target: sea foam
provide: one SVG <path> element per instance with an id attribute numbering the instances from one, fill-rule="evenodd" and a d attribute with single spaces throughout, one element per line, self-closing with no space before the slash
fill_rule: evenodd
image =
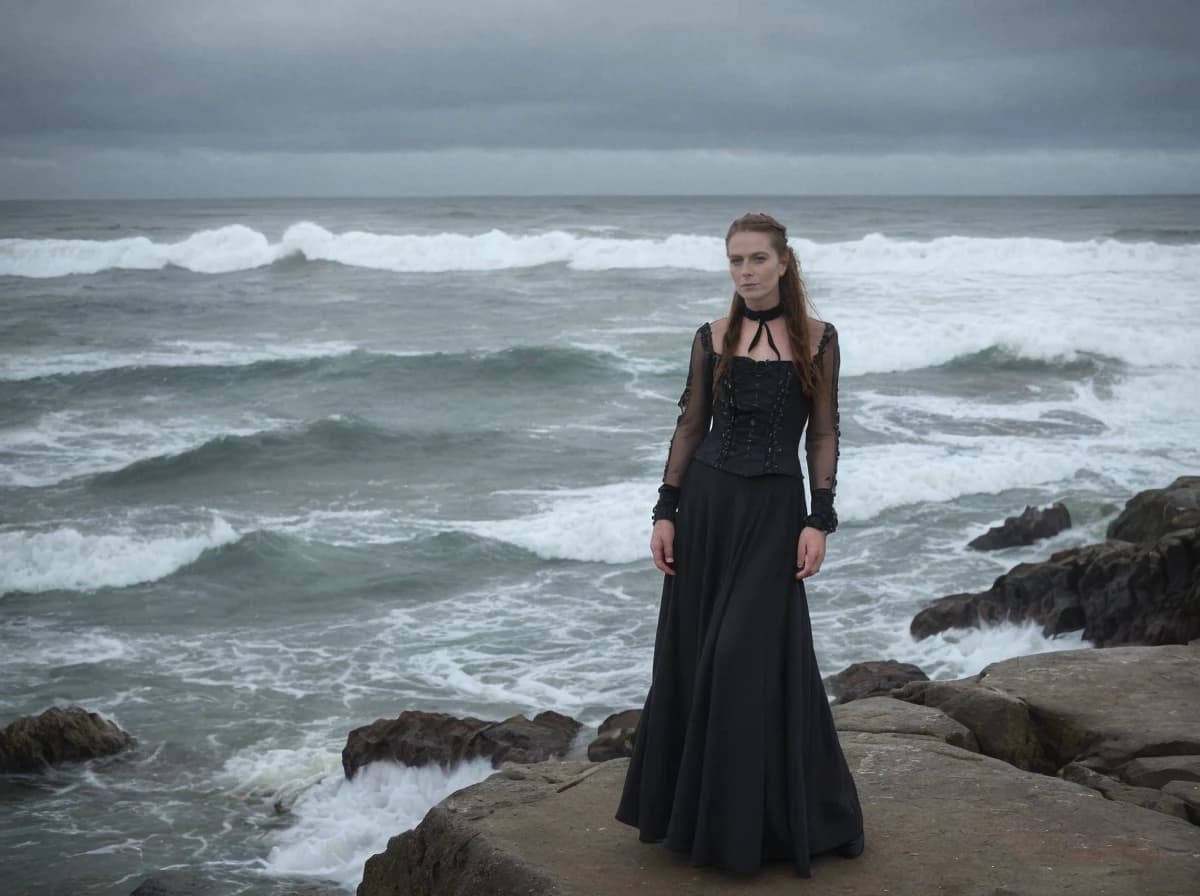
<path id="1" fill-rule="evenodd" d="M 0 360 L 0 380 L 18 381 L 126 368 L 179 367 L 239 367 L 266 361 L 315 359 L 346 356 L 357 349 L 355 344 L 340 341 L 242 344 L 218 340 L 197 341 L 181 340 L 166 340 L 136 352 L 111 350 L 84 352 L 9 354 Z"/>
<path id="2" fill-rule="evenodd" d="M 45 532 L 0 532 L 0 593 L 63 590 L 87 591 L 108 587 L 123 587 L 162 578 L 195 561 L 206 550 L 236 541 L 241 536 L 224 520 L 215 514 L 209 524 L 200 531 L 185 531 L 153 536 L 105 534 L 85 534 L 70 526 Z"/>
<path id="3" fill-rule="evenodd" d="M 651 479 L 607 484 L 594 487 L 539 493 L 542 509 L 526 516 L 492 521 L 469 521 L 453 524 L 454 528 L 518 546 L 543 558 L 619 564 L 637 561 L 648 555 L 649 513 L 659 483 Z"/>
<path id="4" fill-rule="evenodd" d="M 906 631 L 897 635 L 894 643 L 886 655 L 918 665 L 931 679 L 957 679 L 976 675 L 987 666 L 1010 658 L 1050 652 L 1088 648 L 1092 643 L 1083 639 L 1081 630 L 1052 637 L 1045 636 L 1039 624 L 1030 622 L 1017 624 L 1010 623 L 971 629 L 952 629 L 915 642 Z"/>
<path id="5" fill-rule="evenodd" d="M 521 235 L 495 229 L 482 233 L 386 234 L 358 231 L 334 233 L 311 221 L 291 225 L 275 244 L 263 233 L 238 224 L 195 233 L 176 243 L 159 243 L 140 236 L 114 240 L 0 239 L 0 275 L 37 278 L 93 274 L 108 270 L 154 270 L 172 266 L 203 274 L 220 274 L 265 266 L 288 257 L 399 272 L 489 271 L 563 264 L 577 270 L 596 271 L 668 268 L 713 272 L 725 270 L 724 247 L 720 237 L 677 233 L 658 239 L 627 239 L 575 234 L 560 230 Z M 922 241 L 898 239 L 875 233 L 850 241 L 823 244 L 797 238 L 792 242 L 808 270 L 829 274 L 1003 273 L 1035 272 L 1039 275 L 1127 272 L 1184 273 L 1192 277 L 1200 271 L 1200 246 L 1096 239 L 1076 242 L 1030 238 L 986 238 L 951 236 Z"/>
<path id="6" fill-rule="evenodd" d="M 461 763 L 447 770 L 434 766 L 411 768 L 391 762 L 374 762 L 359 770 L 354 779 L 346 780 L 339 769 L 330 772 L 298 798 L 292 809 L 297 823 L 278 834 L 266 860 L 266 872 L 278 876 L 301 875 L 334 880 L 351 890 L 361 881 L 365 860 L 384 849 L 390 837 L 416 826 L 432 806 L 456 791 L 486 778 L 494 771 L 487 759 Z"/>
<path id="7" fill-rule="evenodd" d="M 1061 444 L 1033 439 L 1009 439 L 1005 452 L 992 452 L 981 446 L 906 441 L 846 449 L 839 463 L 839 478 L 845 483 L 838 492 L 839 517 L 843 523 L 867 522 L 888 509 L 930 502 L 947 502 L 971 494 L 994 494 L 1008 490 L 1070 481 L 1082 467 L 1078 454 L 1063 451 Z M 448 524 L 451 528 L 514 545 L 545 559 L 624 564 L 649 559 L 650 512 L 660 482 L 648 478 L 589 487 L 537 493 L 541 508 L 528 514 L 490 521 L 464 521 Z"/>

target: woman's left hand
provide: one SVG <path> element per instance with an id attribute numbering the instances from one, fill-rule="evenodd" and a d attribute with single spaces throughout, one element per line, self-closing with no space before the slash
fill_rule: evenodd
<path id="1" fill-rule="evenodd" d="M 796 579 L 802 580 L 816 574 L 820 569 L 825 556 L 826 546 L 826 533 L 819 529 L 812 527 L 805 527 L 799 536 L 797 548 L 797 564 Z"/>

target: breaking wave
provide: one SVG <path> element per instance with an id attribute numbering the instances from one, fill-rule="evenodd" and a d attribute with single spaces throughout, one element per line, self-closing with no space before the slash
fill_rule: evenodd
<path id="1" fill-rule="evenodd" d="M 334 233 L 310 221 L 290 225 L 277 243 L 260 231 L 238 224 L 197 232 L 176 243 L 158 243 L 140 235 L 114 240 L 0 239 L 0 275 L 35 278 L 93 274 L 115 270 L 156 270 L 173 267 L 208 276 L 252 269 L 287 261 L 331 262 L 359 268 L 411 273 L 521 269 L 556 264 L 583 271 L 668 268 L 713 272 L 725 270 L 723 244 L 719 237 L 675 233 L 660 239 L 621 239 L 556 230 L 522 235 L 495 229 L 483 233 L 387 234 L 358 231 Z M 792 241 L 807 269 L 829 274 L 952 272 L 1063 274 L 1106 272 L 1173 271 L 1200 272 L 1200 244 L 1182 241 L 1173 233 L 1163 243 L 1144 240 L 1096 239 L 1074 242 L 1039 238 L 981 238 L 950 236 L 923 241 L 898 239 L 873 232 L 857 240 L 824 244 L 801 239 Z"/>

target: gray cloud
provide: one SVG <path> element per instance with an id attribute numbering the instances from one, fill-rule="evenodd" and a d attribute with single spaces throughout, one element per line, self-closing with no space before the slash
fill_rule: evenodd
<path id="1" fill-rule="evenodd" d="M 680 0 L 459 0 L 344 0 L 334 3 L 228 1 L 86 2 L 4 2 L 0 40 L 0 155 L 30 159 L 101 150 L 291 154 L 420 153 L 447 149 L 510 150 L 708 150 L 815 155 L 956 154 L 1077 152 L 1200 153 L 1200 13 L 1193 0 L 1034 2 L 1030 0 L 843 0 L 839 4 L 757 0 L 711 7 Z"/>

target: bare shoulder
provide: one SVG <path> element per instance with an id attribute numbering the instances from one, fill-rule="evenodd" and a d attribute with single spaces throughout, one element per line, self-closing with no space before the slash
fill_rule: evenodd
<path id="1" fill-rule="evenodd" d="M 819 357 L 830 343 L 836 344 L 838 336 L 836 328 L 832 322 L 810 317 L 808 323 L 808 328 L 811 352 L 814 357 Z"/>
<path id="2" fill-rule="evenodd" d="M 714 342 L 718 344 L 722 343 L 728 324 L 728 317 L 723 317 L 708 323 Z"/>

